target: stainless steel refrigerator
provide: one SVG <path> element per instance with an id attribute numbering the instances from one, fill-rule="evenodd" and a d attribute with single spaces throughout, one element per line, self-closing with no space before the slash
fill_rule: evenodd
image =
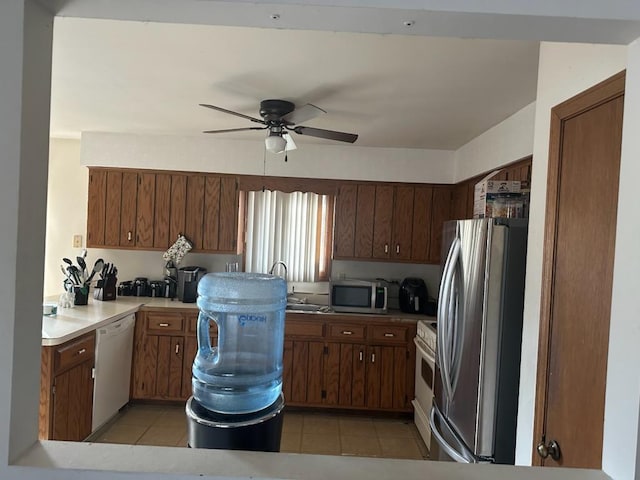
<path id="1" fill-rule="evenodd" d="M 453 221 L 445 223 L 443 235 L 443 259 L 437 318 L 437 350 L 433 408 L 430 417 L 432 436 L 432 459 L 472 463 L 490 462 L 506 464 L 514 464 L 521 347 L 527 235 L 527 219 L 511 219 L 491 218 L 485 219 Z"/>

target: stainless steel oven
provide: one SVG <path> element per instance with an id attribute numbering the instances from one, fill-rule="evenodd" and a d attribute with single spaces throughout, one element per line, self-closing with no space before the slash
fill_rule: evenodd
<path id="1" fill-rule="evenodd" d="M 416 347 L 415 392 L 415 398 L 412 402 L 414 409 L 414 421 L 428 449 L 431 450 L 431 430 L 429 424 L 429 416 L 433 401 L 433 391 L 435 368 L 436 336 L 436 331 L 435 322 L 419 320 L 417 324 L 417 334 L 414 340 Z"/>

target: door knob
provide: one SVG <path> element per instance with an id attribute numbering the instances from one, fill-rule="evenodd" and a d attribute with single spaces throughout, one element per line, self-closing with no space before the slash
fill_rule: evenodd
<path id="1" fill-rule="evenodd" d="M 540 457 L 543 458 L 551 457 L 554 460 L 559 460 L 561 455 L 560 448 L 559 444 L 555 440 L 551 440 L 546 446 L 542 441 L 537 446 L 537 451 Z"/>

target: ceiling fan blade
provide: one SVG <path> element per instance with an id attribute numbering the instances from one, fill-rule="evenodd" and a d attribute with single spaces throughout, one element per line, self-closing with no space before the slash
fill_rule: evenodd
<path id="1" fill-rule="evenodd" d="M 250 120 L 250 121 L 258 123 L 265 124 L 263 120 L 243 114 L 226 109 L 217 106 L 206 104 L 199 104 L 200 106 L 208 108 L 225 113 L 233 115 Z"/>
<path id="2" fill-rule="evenodd" d="M 297 149 L 297 147 L 291 135 L 287 133 L 285 133 L 281 136 L 287 141 L 286 146 L 284 150 L 289 151 Z"/>
<path id="3" fill-rule="evenodd" d="M 353 143 L 357 140 L 358 136 L 357 134 L 354 134 L 329 130 L 300 126 L 298 126 L 292 129 L 295 132 L 301 135 L 306 135 L 321 138 L 345 142 Z"/>
<path id="4" fill-rule="evenodd" d="M 215 130 L 203 131 L 203 133 L 226 133 L 243 131 L 256 130 L 263 130 L 269 128 L 265 126 L 266 127 L 251 127 L 237 128 L 229 129 Z"/>
<path id="5" fill-rule="evenodd" d="M 291 125 L 299 124 L 307 121 L 326 113 L 323 109 L 311 104 L 307 104 L 293 111 L 282 117 L 282 120 Z"/>

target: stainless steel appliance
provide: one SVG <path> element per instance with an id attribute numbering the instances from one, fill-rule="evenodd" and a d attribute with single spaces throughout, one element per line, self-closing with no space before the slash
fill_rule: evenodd
<path id="1" fill-rule="evenodd" d="M 387 314 L 387 287 L 378 281 L 374 281 L 353 279 L 341 279 L 339 280 L 331 280 L 329 292 L 330 299 L 330 307 L 336 312 L 368 313 L 377 314 Z"/>
<path id="2" fill-rule="evenodd" d="M 445 224 L 443 236 L 443 269 L 438 306 L 436 374 L 434 389 L 434 403 L 430 416 L 432 436 L 432 459 L 451 460 L 467 463 L 492 462 L 506 464 L 514 464 L 519 380 L 527 233 L 527 219 L 510 219 L 492 218 L 487 219 L 451 221 Z"/>
<path id="3" fill-rule="evenodd" d="M 178 299 L 184 303 L 192 303 L 196 302 L 197 296 L 197 286 L 199 281 L 207 272 L 206 268 L 195 266 L 190 266 L 188 267 L 183 267 L 178 270 L 178 276 L 177 293 Z"/>
<path id="4" fill-rule="evenodd" d="M 424 320 L 417 321 L 417 331 L 414 340 L 416 347 L 415 392 L 415 398 L 412 402 L 414 409 L 414 422 L 427 448 L 431 451 L 431 431 L 429 423 L 429 414 L 432 408 L 433 396 L 433 388 L 435 369 L 435 362 L 437 335 L 436 330 L 436 322 Z"/>

